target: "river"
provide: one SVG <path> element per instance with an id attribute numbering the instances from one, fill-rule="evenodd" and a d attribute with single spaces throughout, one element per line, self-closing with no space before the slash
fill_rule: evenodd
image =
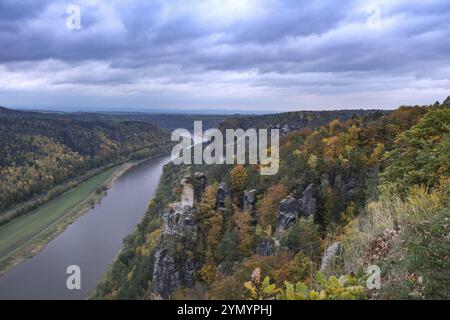
<path id="1" fill-rule="evenodd" d="M 62 233 L 50 242 L 38 255 L 26 260 L 11 271 L 0 278 L 0 299 L 85 299 L 96 286 L 96 284 L 118 253 L 126 236 L 131 233 L 144 216 L 149 200 L 153 195 L 161 175 L 163 166 L 170 161 L 170 156 L 161 156 L 141 163 L 131 168 L 116 180 L 103 199 L 91 210 L 72 224 Z M 66 281 L 69 276 L 66 272 L 69 265 L 76 265 L 80 267 L 81 273 L 81 290 L 67 290 Z"/>

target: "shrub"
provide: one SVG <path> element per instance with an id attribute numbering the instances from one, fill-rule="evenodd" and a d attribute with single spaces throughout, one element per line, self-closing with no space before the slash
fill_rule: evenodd
<path id="1" fill-rule="evenodd" d="M 282 236 L 280 242 L 281 246 L 289 249 L 296 253 L 301 252 L 315 262 L 317 260 L 320 254 L 321 244 L 321 239 L 319 231 L 319 227 L 314 223 L 312 218 L 302 218 L 285 233 Z"/>
<path id="2" fill-rule="evenodd" d="M 286 300 L 349 300 L 362 299 L 366 296 L 364 288 L 361 284 L 363 280 L 348 275 L 343 276 L 339 279 L 333 276 L 326 278 L 322 273 L 318 272 L 314 282 L 309 286 L 303 282 L 299 282 L 294 285 L 289 282 L 285 282 L 284 288 L 278 288 L 276 284 L 271 282 L 270 277 L 267 275 L 261 283 L 260 278 L 260 270 L 255 269 L 251 281 L 245 282 L 244 286 L 249 292 L 252 299 L 259 300 L 269 299 Z"/>
<path id="3" fill-rule="evenodd" d="M 408 232 L 401 250 L 401 258 L 394 256 L 390 257 L 386 262 L 386 281 L 383 292 L 383 298 L 398 299 L 418 298 L 419 299 L 450 299 L 450 261 L 449 257 L 450 247 L 449 224 L 450 226 L 450 209 L 447 208 L 442 210 L 435 216 L 412 225 L 408 228 Z"/>
<path id="4" fill-rule="evenodd" d="M 206 283 L 207 285 L 211 285 L 214 282 L 216 274 L 216 269 L 217 269 L 215 265 L 207 264 L 209 265 L 205 265 L 200 269 L 199 273 L 200 279 Z"/>
<path id="5" fill-rule="evenodd" d="M 386 230 L 398 229 L 400 233 L 404 232 L 408 225 L 428 219 L 436 216 L 447 203 L 448 195 L 450 189 L 447 180 L 443 180 L 440 186 L 430 193 L 423 187 L 415 187 L 411 189 L 406 199 L 402 200 L 399 196 L 393 195 L 383 195 L 376 201 L 369 203 L 361 216 L 354 220 L 344 229 L 344 233 L 340 238 L 343 248 L 344 272 L 353 272 L 363 267 L 365 263 L 365 254 L 370 243 Z"/>

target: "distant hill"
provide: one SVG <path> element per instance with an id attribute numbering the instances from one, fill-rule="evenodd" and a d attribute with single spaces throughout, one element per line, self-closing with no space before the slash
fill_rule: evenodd
<path id="1" fill-rule="evenodd" d="M 179 128 L 183 128 L 188 130 L 193 131 L 194 121 L 203 121 L 203 129 L 217 128 L 222 121 L 229 117 L 229 115 L 211 114 L 162 113 L 128 112 L 55 112 L 32 110 L 34 111 L 16 110 L 0 107 L 0 116 L 26 116 L 24 117 L 32 116 L 37 118 L 58 119 L 69 119 L 89 122 L 94 121 L 137 121 L 149 123 L 162 128 L 172 131 Z"/>
<path id="2" fill-rule="evenodd" d="M 20 113 L 20 111 L 17 111 L 10 109 L 0 106 L 0 116 L 3 115 L 7 115 Z"/>
<path id="3" fill-rule="evenodd" d="M 120 113 L 77 113 L 71 114 L 75 119 L 91 120 L 95 119 L 100 120 L 126 120 L 141 121 L 150 123 L 171 131 L 179 128 L 183 128 L 188 130 L 193 131 L 194 121 L 202 121 L 203 125 L 203 129 L 216 128 L 229 116 L 225 115 L 195 114 L 181 114 L 149 113 L 131 113 L 124 112 Z"/>
<path id="4" fill-rule="evenodd" d="M 255 116 L 243 116 L 227 118 L 220 126 L 221 129 L 232 128 L 238 128 L 247 129 L 251 128 L 266 129 L 276 128 L 281 129 L 282 133 L 287 133 L 292 131 L 299 130 L 306 128 L 315 128 L 328 123 L 333 120 L 337 119 L 344 121 L 352 118 L 363 117 L 369 117 L 376 118 L 389 113 L 389 111 L 375 110 L 337 110 L 335 111 L 301 111 Z"/>

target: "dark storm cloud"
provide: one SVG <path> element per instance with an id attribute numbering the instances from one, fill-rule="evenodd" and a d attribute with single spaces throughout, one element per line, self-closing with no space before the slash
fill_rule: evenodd
<path id="1" fill-rule="evenodd" d="M 14 21 L 32 19 L 42 11 L 46 6 L 49 1 L 37 0 L 23 0 L 19 1 L 15 0 L 2 0 L 0 3 L 0 20 Z"/>
<path id="2" fill-rule="evenodd" d="M 49 1 L 2 1 L 0 3 L 0 18 L 4 27 L 0 35 L 1 46 L 8 49 L 0 53 L 0 61 L 41 60 L 51 58 L 70 61 L 85 60 L 106 60 L 118 65 L 134 64 L 175 63 L 186 67 L 195 65 L 209 69 L 229 70 L 251 68 L 269 71 L 283 70 L 284 65 L 295 64 L 294 70 L 313 71 L 333 71 L 402 68 L 404 56 L 412 58 L 412 64 L 422 58 L 445 57 L 449 51 L 450 33 L 447 22 L 450 17 L 450 4 L 438 0 L 435 5 L 417 1 L 414 6 L 405 2 L 388 5 L 383 13 L 385 19 L 399 19 L 397 27 L 372 31 L 365 28 L 366 13 L 358 11 L 357 1 L 304 1 L 292 0 L 267 2 L 268 9 L 262 13 L 236 20 L 226 25 L 206 23 L 197 17 L 195 10 L 183 10 L 171 15 L 170 10 L 177 11 L 176 5 L 189 7 L 190 2 L 173 1 L 173 7 L 169 7 L 162 2 L 152 1 L 113 2 L 111 10 L 114 17 L 103 14 L 101 7 L 92 2 L 81 5 L 83 29 L 79 31 L 67 30 L 65 26 L 64 2 L 60 2 L 60 14 L 55 16 L 56 8 L 48 11 Z M 360 24 L 344 36 L 329 34 L 351 21 L 352 14 Z M 115 19 L 122 29 L 109 28 L 106 19 Z M 17 26 L 19 20 L 23 28 L 8 28 L 8 22 Z M 295 39 L 297 45 L 291 47 L 285 39 Z M 167 17 L 163 18 L 164 10 L 168 10 Z M 217 33 L 217 38 L 207 40 Z"/>
<path id="3" fill-rule="evenodd" d="M 230 30 L 231 38 L 238 42 L 253 42 L 268 43 L 281 40 L 286 37 L 295 37 L 321 34 L 337 26 L 341 21 L 345 19 L 352 7 L 354 1 L 312 1 L 287 0 L 274 3 L 270 11 L 260 17 L 257 17 L 249 23 L 238 24 L 233 30 Z"/>

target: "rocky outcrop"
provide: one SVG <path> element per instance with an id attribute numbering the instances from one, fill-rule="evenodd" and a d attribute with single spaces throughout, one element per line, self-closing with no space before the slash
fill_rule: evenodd
<path id="1" fill-rule="evenodd" d="M 256 250 L 256 254 L 260 256 L 270 256 L 274 255 L 274 244 L 273 242 L 269 240 L 265 240 L 257 245 Z"/>
<path id="2" fill-rule="evenodd" d="M 216 201 L 216 206 L 218 211 L 222 212 L 222 213 L 226 211 L 226 199 L 230 197 L 231 195 L 231 193 L 226 184 L 222 182 L 219 186 L 217 190 Z"/>
<path id="3" fill-rule="evenodd" d="M 164 299 L 168 299 L 175 290 L 180 287 L 189 287 L 193 285 L 194 281 L 195 265 L 192 254 L 190 254 L 190 249 L 194 250 L 196 241 L 196 225 L 194 219 L 195 211 L 192 207 L 184 205 L 181 203 L 175 203 L 166 208 L 163 215 L 164 229 L 160 237 L 155 254 L 155 260 L 153 274 L 153 291 Z M 183 249 L 178 253 L 177 246 L 178 243 L 183 243 Z"/>
<path id="4" fill-rule="evenodd" d="M 358 187 L 359 184 L 357 179 L 355 177 L 351 177 L 347 180 L 349 181 L 344 185 L 343 192 L 344 196 L 346 201 L 351 201 L 355 196 L 355 191 Z"/>
<path id="5" fill-rule="evenodd" d="M 254 189 L 250 190 L 246 190 L 244 193 L 244 199 L 243 204 L 244 210 L 252 215 L 253 215 L 254 211 L 255 211 L 256 197 L 256 190 Z"/>
<path id="6" fill-rule="evenodd" d="M 321 272 L 327 272 L 330 268 L 337 255 L 339 254 L 341 246 L 341 242 L 336 242 L 331 245 L 331 246 L 327 248 L 322 259 L 322 261 L 320 269 Z"/>
<path id="7" fill-rule="evenodd" d="M 197 235 L 197 225 L 195 219 L 195 206 L 201 200 L 206 183 L 206 179 L 204 175 L 199 172 L 182 180 L 182 201 L 170 205 L 164 210 L 163 217 L 164 228 L 157 245 L 155 253 L 155 259 L 153 273 L 153 292 L 157 295 L 165 299 L 170 298 L 173 293 L 177 288 L 184 287 L 191 287 L 194 283 L 194 275 L 197 268 L 194 259 L 194 253 L 196 249 Z"/>
<path id="8" fill-rule="evenodd" d="M 281 201 L 279 207 L 279 211 L 277 219 L 276 232 L 275 234 L 279 236 L 282 232 L 286 230 L 297 222 L 299 215 L 299 208 L 300 210 L 299 201 L 292 197 L 288 197 Z"/>
<path id="9" fill-rule="evenodd" d="M 195 268 L 193 260 L 188 260 L 181 262 L 168 253 L 167 250 L 157 250 L 155 254 L 155 266 L 153 272 L 153 292 L 164 299 L 169 299 L 176 289 L 182 287 L 191 287 L 194 283 L 194 276 Z"/>
<path id="10" fill-rule="evenodd" d="M 196 229 L 196 224 L 194 218 L 195 212 L 191 206 L 186 206 L 181 203 L 175 203 L 168 206 L 165 210 L 163 216 L 164 229 L 163 234 L 168 235 L 179 234 L 183 234 L 189 232 L 194 232 Z"/>
<path id="11" fill-rule="evenodd" d="M 185 179 L 184 178 L 181 182 L 182 189 L 181 196 L 181 204 L 184 206 L 188 206 L 193 207 L 194 205 L 194 189 L 192 185 Z"/>
<path id="12" fill-rule="evenodd" d="M 198 172 L 193 175 L 184 178 L 181 182 L 183 188 L 182 195 L 182 201 L 183 205 L 189 205 L 194 207 L 201 201 L 206 185 L 206 176 L 202 173 Z"/>
<path id="13" fill-rule="evenodd" d="M 314 216 L 317 212 L 317 187 L 313 184 L 311 184 L 303 191 L 301 199 L 298 200 L 290 196 L 284 199 L 280 202 L 278 214 L 277 218 L 277 222 L 275 234 L 275 238 L 279 239 L 281 235 L 284 231 L 288 229 L 296 223 L 300 217 L 305 217 Z"/>
<path id="14" fill-rule="evenodd" d="M 307 187 L 302 194 L 302 197 L 299 201 L 300 209 L 300 214 L 305 217 L 312 216 L 316 215 L 317 211 L 317 188 L 315 184 L 311 183 Z"/>
<path id="15" fill-rule="evenodd" d="M 270 129 L 278 129 L 280 133 L 281 136 L 284 136 L 295 130 L 295 127 L 291 125 L 286 124 L 288 123 L 283 124 L 277 123 L 279 124 L 272 125 L 267 127 L 267 128 L 270 132 Z"/>

